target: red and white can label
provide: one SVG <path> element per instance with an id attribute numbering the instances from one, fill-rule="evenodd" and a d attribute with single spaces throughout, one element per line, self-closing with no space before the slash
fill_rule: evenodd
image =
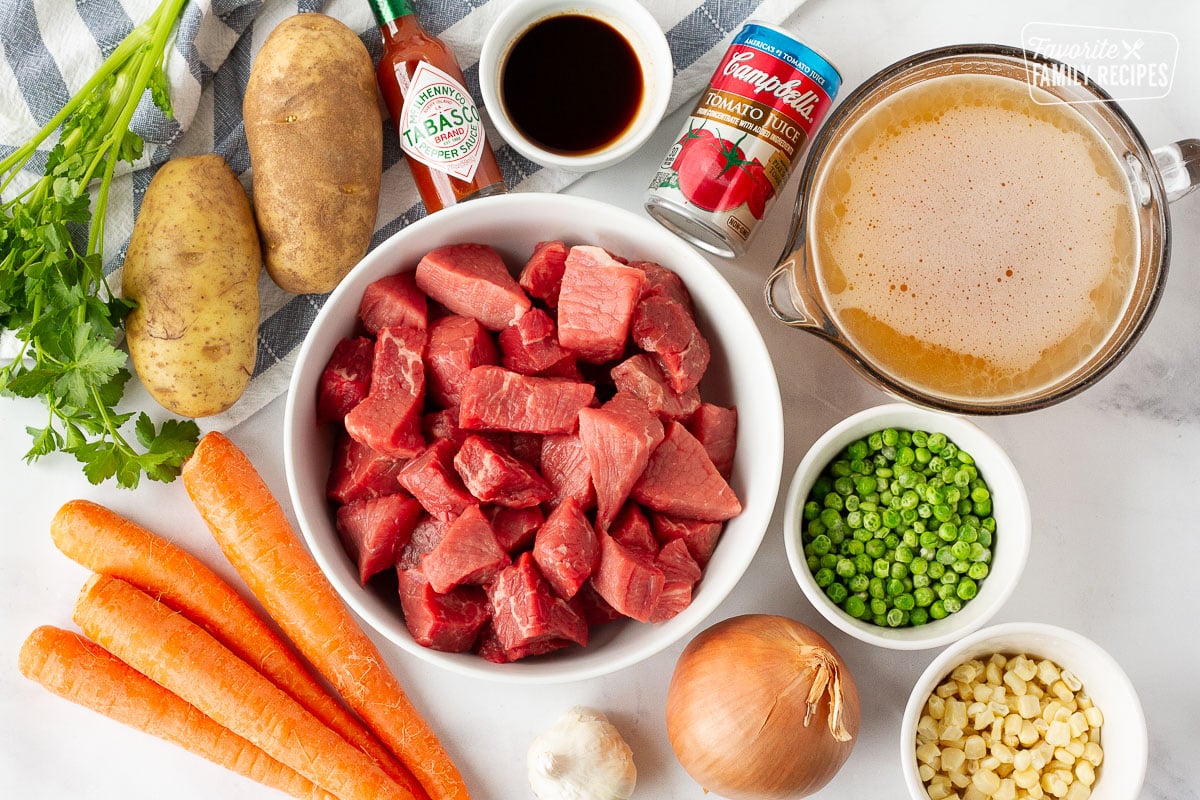
<path id="1" fill-rule="evenodd" d="M 651 182 L 646 199 L 647 210 L 668 227 L 703 248 L 725 256 L 740 254 L 777 193 L 784 187 L 793 168 L 799 163 L 815 130 L 830 109 L 840 85 L 840 75 L 827 60 L 780 29 L 751 21 L 737 34 L 696 105 L 677 141 L 673 144 Z"/>

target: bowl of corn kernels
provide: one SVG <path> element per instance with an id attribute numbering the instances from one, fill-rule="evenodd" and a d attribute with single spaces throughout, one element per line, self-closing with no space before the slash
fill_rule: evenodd
<path id="1" fill-rule="evenodd" d="M 1147 764 L 1147 732 L 1142 708 L 1133 685 L 1118 663 L 1096 643 L 1072 631 L 1041 623 L 1008 623 L 981 629 L 947 648 L 926 668 L 910 695 L 901 726 L 900 753 L 906 783 L 913 800 L 1039 800 L 1046 798 L 1073 800 L 1127 800 L 1138 796 Z"/>

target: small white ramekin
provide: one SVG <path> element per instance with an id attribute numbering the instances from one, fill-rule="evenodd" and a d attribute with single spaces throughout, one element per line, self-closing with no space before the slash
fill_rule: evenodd
<path id="1" fill-rule="evenodd" d="M 666 112 L 673 80 L 673 61 L 666 38 L 658 22 L 640 3 L 633 0 L 516 0 L 506 6 L 484 39 L 479 62 L 480 90 L 492 123 L 505 141 L 526 158 L 543 166 L 581 172 L 595 171 L 617 163 L 633 153 L 650 137 Z M 522 34 L 540 20 L 568 13 L 590 16 L 609 24 L 629 41 L 641 64 L 643 79 L 643 98 L 636 115 L 623 134 L 602 149 L 581 154 L 566 154 L 545 149 L 522 134 L 507 116 L 501 97 L 502 69 L 511 49 Z"/>

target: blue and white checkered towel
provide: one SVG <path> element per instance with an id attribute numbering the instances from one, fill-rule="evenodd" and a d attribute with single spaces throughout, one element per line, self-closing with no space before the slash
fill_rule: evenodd
<path id="1" fill-rule="evenodd" d="M 115 180 L 110 191 L 105 260 L 114 287 L 140 201 L 157 166 L 172 157 L 209 152 L 222 154 L 249 190 L 249 162 L 241 115 L 242 96 L 256 51 L 277 22 L 299 11 L 321 11 L 341 20 L 358 33 L 376 60 L 381 52 L 380 38 L 366 0 L 191 0 L 184 11 L 168 64 L 175 120 L 167 120 L 145 101 L 132 124 L 147 144 L 142 161 Z M 59 110 L 133 27 L 149 17 L 159 0 L 1 0 L 0 5 L 0 158 L 25 141 Z M 709 78 L 734 31 L 748 18 L 777 23 L 787 19 L 805 0 L 643 0 L 667 34 L 674 60 L 675 76 L 670 111 L 692 100 Z M 292 296 L 274 286 L 264 272 L 261 282 L 262 314 L 254 379 L 243 398 L 226 414 L 203 421 L 206 428 L 226 428 L 246 418 L 286 390 L 298 347 L 325 298 L 317 295 Z M 417 5 L 423 26 L 453 48 L 478 103 L 478 57 L 484 35 L 505 5 L 504 0 L 424 0 Z M 385 126 L 383 187 L 373 246 L 425 214 L 392 127 Z M 576 178 L 575 174 L 537 167 L 490 135 L 511 191 L 558 191 Z M 40 170 L 45 155 L 30 164 Z"/>

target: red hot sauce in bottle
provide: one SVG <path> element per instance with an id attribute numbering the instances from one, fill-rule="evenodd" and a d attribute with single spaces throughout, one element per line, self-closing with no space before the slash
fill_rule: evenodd
<path id="1" fill-rule="evenodd" d="M 452 52 L 442 41 L 426 32 L 419 23 L 412 0 L 368 0 L 383 37 L 383 53 L 377 69 L 377 80 L 428 214 L 466 200 L 506 192 L 506 187 L 494 154 L 487 141 L 479 109 L 465 86 L 463 75 Z"/>

